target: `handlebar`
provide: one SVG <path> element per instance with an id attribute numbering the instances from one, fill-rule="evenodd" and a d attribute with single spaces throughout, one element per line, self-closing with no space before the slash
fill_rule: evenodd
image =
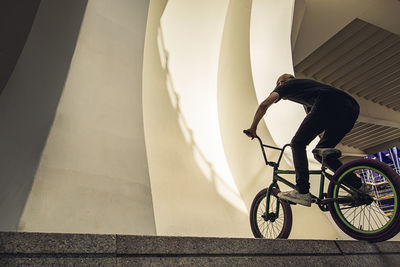
<path id="1" fill-rule="evenodd" d="M 286 147 L 290 146 L 290 144 L 287 144 L 285 145 L 281 148 L 276 147 L 263 144 L 263 143 L 260 137 L 256 135 L 254 138 L 255 138 L 259 141 L 265 162 L 268 165 L 274 167 L 278 167 L 282 157 L 284 151 Z M 279 158 L 277 162 L 268 161 L 267 158 L 265 151 L 265 147 L 281 151 Z M 250 137 L 251 137 L 250 135 L 251 133 L 247 130 L 243 130 L 243 133 Z"/>
<path id="2" fill-rule="evenodd" d="M 252 136 L 250 136 L 251 132 L 247 130 L 243 130 L 243 133 L 249 137 L 250 137 Z M 263 145 L 262 140 L 256 135 L 256 136 L 252 138 L 255 138 L 259 140 L 257 141 L 259 141 L 261 145 Z"/>

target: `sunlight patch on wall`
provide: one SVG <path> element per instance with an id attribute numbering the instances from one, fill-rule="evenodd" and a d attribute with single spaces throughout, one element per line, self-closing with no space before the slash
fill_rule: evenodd
<path id="1" fill-rule="evenodd" d="M 192 146 L 193 155 L 202 171 L 209 181 L 214 184 L 219 194 L 229 203 L 242 212 L 248 213 L 241 198 L 227 163 L 222 144 L 218 118 L 217 95 L 217 77 L 219 53 L 228 0 L 220 1 L 185 1 L 173 0 L 168 3 L 161 19 L 161 26 L 158 39 L 159 48 L 164 68 L 169 80 L 168 85 L 168 92 L 172 103 L 179 114 L 179 124 L 187 142 Z"/>

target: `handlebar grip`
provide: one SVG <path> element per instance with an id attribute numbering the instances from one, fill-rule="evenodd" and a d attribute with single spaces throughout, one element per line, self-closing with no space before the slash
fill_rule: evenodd
<path id="1" fill-rule="evenodd" d="M 243 133 L 247 135 L 248 134 L 249 134 L 251 133 L 247 130 L 243 130 Z"/>

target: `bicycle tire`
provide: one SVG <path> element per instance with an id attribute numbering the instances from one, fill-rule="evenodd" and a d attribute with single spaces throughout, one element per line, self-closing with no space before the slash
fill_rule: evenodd
<path id="1" fill-rule="evenodd" d="M 379 242 L 387 240 L 396 235 L 400 230 L 400 177 L 392 168 L 380 161 L 369 159 L 359 159 L 347 163 L 340 167 L 335 173 L 333 177 L 340 184 L 345 176 L 352 172 L 361 179 L 361 182 L 370 184 L 372 201 L 370 204 L 366 203 L 362 204 L 354 205 L 332 202 L 328 204 L 329 211 L 334 221 L 343 232 L 355 239 L 373 242 Z M 331 181 L 328 188 L 328 198 L 336 198 L 348 193 Z"/>
<path id="2" fill-rule="evenodd" d="M 271 209 L 269 210 L 276 211 L 276 201 L 278 201 L 280 205 L 280 214 L 278 218 L 272 221 L 265 220 L 265 218 L 261 216 L 265 214 L 267 189 L 261 190 L 255 197 L 252 203 L 250 211 L 250 221 L 251 229 L 255 238 L 268 238 L 273 239 L 277 238 L 284 239 L 288 238 L 291 231 L 292 225 L 292 211 L 289 203 L 280 201 L 277 195 L 280 191 L 276 188 L 273 188 L 271 193 L 270 204 Z M 264 203 L 264 206 L 261 204 Z"/>

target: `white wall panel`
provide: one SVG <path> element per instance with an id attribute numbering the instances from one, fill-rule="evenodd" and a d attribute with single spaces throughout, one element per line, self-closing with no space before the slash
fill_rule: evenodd
<path id="1" fill-rule="evenodd" d="M 250 236 L 247 210 L 234 181 L 225 157 L 218 118 L 217 87 L 217 78 L 221 43 L 227 8 L 229 1 L 186 1 L 173 0 L 162 5 L 153 1 L 150 10 L 148 32 L 146 43 L 144 79 L 144 107 L 145 129 L 157 229 L 157 234 L 162 235 L 231 236 Z"/>
<path id="2" fill-rule="evenodd" d="M 284 73 L 294 74 L 292 59 L 290 35 L 291 37 L 292 16 L 294 1 L 288 0 L 279 2 L 263 0 L 253 0 L 250 41 L 251 51 L 251 58 L 254 81 L 257 97 L 260 104 L 272 91 L 276 85 L 276 81 L 279 76 Z M 288 101 L 281 100 L 279 103 L 271 106 L 265 119 L 268 128 L 276 144 L 281 147 L 290 142 L 300 124 L 306 115 L 304 109 L 301 105 Z M 316 146 L 317 139 L 308 146 L 308 156 L 310 163 L 309 168 L 318 167 L 310 151 Z M 290 165 L 293 166 L 290 149 L 285 152 L 285 158 Z"/>

